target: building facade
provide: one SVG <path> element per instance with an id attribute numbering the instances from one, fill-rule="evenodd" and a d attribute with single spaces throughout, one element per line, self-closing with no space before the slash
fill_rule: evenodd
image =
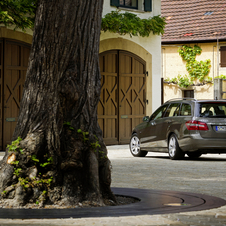
<path id="1" fill-rule="evenodd" d="M 196 61 L 204 61 L 208 59 L 211 61 L 211 65 L 209 75 L 212 79 L 213 82 L 216 77 L 223 75 L 226 75 L 226 27 L 225 23 L 226 15 L 226 6 L 224 1 L 205 0 L 191 1 L 162 0 L 162 16 L 166 17 L 167 26 L 166 24 L 165 34 L 162 37 L 162 79 L 164 80 L 171 79 L 180 75 L 188 75 L 188 71 L 186 69 L 186 62 L 182 60 L 181 56 L 179 54 L 178 49 L 185 45 L 192 47 L 196 45 L 202 49 L 202 53 L 196 56 Z M 214 84 L 209 83 L 205 85 L 190 86 L 186 88 L 181 88 L 177 85 L 164 82 L 164 101 L 174 98 L 189 97 L 199 99 L 214 99 Z"/>
<path id="2" fill-rule="evenodd" d="M 161 37 L 157 35 L 151 35 L 145 38 L 139 37 L 122 36 L 115 33 L 105 32 L 101 32 L 100 39 L 100 67 L 102 78 L 102 87 L 100 101 L 98 108 L 98 116 L 99 124 L 103 132 L 103 136 L 106 144 L 117 144 L 128 143 L 132 129 L 136 125 L 141 121 L 144 115 L 150 115 L 152 111 L 158 107 L 161 101 L 161 84 L 160 80 L 161 74 Z M 0 82 L 0 149 L 4 150 L 6 145 L 10 143 L 17 122 L 22 94 L 23 86 L 25 79 L 27 67 L 32 40 L 32 31 L 24 32 L 0 26 L 0 73 L 1 77 Z M 157 0 L 104 0 L 103 16 L 115 10 L 126 11 L 136 14 L 141 18 L 147 18 L 161 14 L 161 1 Z"/>
<path id="3" fill-rule="evenodd" d="M 142 121 L 143 116 L 151 114 L 161 103 L 161 36 L 150 34 L 149 37 L 132 36 L 126 35 L 122 36 L 116 33 L 102 32 L 100 38 L 100 65 L 102 77 L 102 90 L 100 102 L 98 109 L 99 124 L 103 132 L 103 136 L 106 144 L 119 144 L 128 143 L 130 138 L 131 132 L 133 128 Z M 142 19 L 156 16 L 161 14 L 161 1 L 157 0 L 119 1 L 104 0 L 104 5 L 103 16 L 112 11 L 118 9 L 122 12 L 128 11 L 137 15 Z"/>

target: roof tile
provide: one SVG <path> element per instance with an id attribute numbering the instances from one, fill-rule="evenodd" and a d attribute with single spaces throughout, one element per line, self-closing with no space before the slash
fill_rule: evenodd
<path id="1" fill-rule="evenodd" d="M 167 24 L 165 29 L 165 33 L 162 37 L 162 42 L 168 42 L 204 40 L 222 39 L 226 39 L 226 0 L 165 0 L 161 0 L 162 9 L 162 16 L 166 17 Z"/>

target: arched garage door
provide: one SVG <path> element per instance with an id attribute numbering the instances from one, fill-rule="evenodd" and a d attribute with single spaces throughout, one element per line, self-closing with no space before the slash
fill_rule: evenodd
<path id="1" fill-rule="evenodd" d="M 29 55 L 30 51 L 30 45 L 6 39 L 0 39 L 0 86 L 0 150 L 4 150 L 7 144 L 11 143 L 12 136 L 16 125 L 20 107 L 20 103 L 22 96 L 22 91 L 25 79 L 28 62 Z"/>
<path id="2" fill-rule="evenodd" d="M 100 101 L 98 107 L 98 121 L 103 133 L 104 140 L 106 144 L 122 144 L 129 143 L 129 141 L 133 127 L 141 122 L 146 110 L 146 76 L 145 78 L 146 66 L 145 61 L 133 54 L 125 51 L 118 51 L 108 51 L 100 54 L 99 58 L 100 60 L 100 68 L 102 77 L 101 84 L 102 85 Z"/>
<path id="3" fill-rule="evenodd" d="M 119 144 L 128 143 L 130 138 L 131 132 L 133 127 L 141 122 L 144 115 L 145 115 L 146 103 L 146 93 L 145 62 L 138 57 L 128 52 L 122 51 L 109 51 L 100 54 L 100 67 L 102 78 L 101 82 L 102 84 L 100 102 L 98 106 L 98 122 L 103 132 L 103 136 L 106 144 Z M 0 39 L 0 150 L 4 150 L 6 145 L 10 143 L 16 124 L 18 118 L 23 86 L 25 79 L 30 49 L 30 45 L 5 39 Z"/>

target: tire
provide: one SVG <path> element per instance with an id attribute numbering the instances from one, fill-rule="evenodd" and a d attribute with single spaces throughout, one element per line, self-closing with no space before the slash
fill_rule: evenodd
<path id="1" fill-rule="evenodd" d="M 129 144 L 131 154 L 135 157 L 145 157 L 147 155 L 147 151 L 141 151 L 140 146 L 140 141 L 137 135 L 138 134 L 133 134 L 130 140 L 130 146 Z"/>
<path id="2" fill-rule="evenodd" d="M 185 154 L 180 148 L 178 144 L 178 142 L 175 134 L 172 134 L 169 139 L 168 144 L 168 151 L 170 159 L 174 160 L 178 160 L 183 159 L 183 158 Z"/>
<path id="3" fill-rule="evenodd" d="M 189 152 L 186 154 L 190 157 L 188 158 L 195 159 L 199 158 L 202 154 L 201 152 L 197 151 L 193 152 Z"/>

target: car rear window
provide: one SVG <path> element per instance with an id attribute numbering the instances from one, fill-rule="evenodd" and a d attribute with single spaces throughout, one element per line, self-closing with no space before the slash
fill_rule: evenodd
<path id="1" fill-rule="evenodd" d="M 203 103 L 200 103 L 199 105 L 198 116 L 201 117 L 211 117 L 226 118 L 226 102 L 207 102 Z"/>

